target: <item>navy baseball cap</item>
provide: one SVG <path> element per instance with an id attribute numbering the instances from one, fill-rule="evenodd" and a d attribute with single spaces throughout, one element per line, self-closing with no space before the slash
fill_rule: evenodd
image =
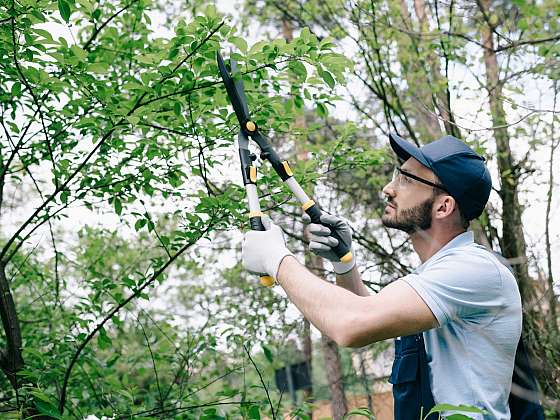
<path id="1" fill-rule="evenodd" d="M 419 147 L 394 134 L 390 134 L 390 145 L 399 158 L 404 161 L 411 157 L 417 160 L 423 165 L 433 171 L 450 194 L 457 202 L 466 219 L 471 220 L 480 216 L 488 200 L 492 185 L 491 178 L 483 157 L 479 155 L 463 142 L 453 136 L 449 135 Z"/>

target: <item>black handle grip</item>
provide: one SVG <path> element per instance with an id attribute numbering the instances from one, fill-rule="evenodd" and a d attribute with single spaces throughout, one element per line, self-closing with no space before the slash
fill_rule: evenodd
<path id="1" fill-rule="evenodd" d="M 335 238 L 338 242 L 337 246 L 333 248 L 333 252 L 337 255 L 341 262 L 349 262 L 352 258 L 352 254 L 349 246 L 344 243 L 341 238 L 338 234 L 336 230 L 331 229 L 331 236 Z M 317 204 L 314 204 L 304 211 L 310 216 L 312 223 L 319 224 L 331 228 L 330 226 L 326 224 L 321 222 L 321 216 L 322 212 Z"/>
<path id="2" fill-rule="evenodd" d="M 255 217 L 250 217 L 250 222 L 251 230 L 260 231 L 264 231 L 266 230 L 262 222 L 262 220 L 260 216 L 253 216 Z"/>

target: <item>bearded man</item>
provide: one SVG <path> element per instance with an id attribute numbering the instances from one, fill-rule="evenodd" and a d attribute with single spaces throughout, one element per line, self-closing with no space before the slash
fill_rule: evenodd
<path id="1" fill-rule="evenodd" d="M 390 135 L 390 145 L 403 165 L 395 168 L 392 179 L 382 190 L 388 202 L 381 220 L 385 226 L 406 232 L 421 263 L 414 272 L 391 283 L 372 296 L 362 282 L 354 260 L 342 264 L 331 249 L 339 242 L 330 234 L 334 231 L 350 248 L 352 239 L 350 227 L 339 217 L 323 214 L 320 224 L 310 224 L 310 250 L 332 262 L 336 277 L 336 285 L 323 281 L 299 262 L 286 247 L 281 229 L 267 219 L 267 231 L 246 232 L 243 248 L 243 264 L 250 272 L 272 275 L 291 300 L 311 323 L 342 346 L 359 347 L 395 336 L 396 355 L 390 380 L 393 385 L 396 419 L 417 419 L 436 403 L 467 404 L 486 410 L 476 418 L 495 419 L 510 419 L 510 410 L 508 404 L 515 356 L 522 325 L 521 299 L 515 278 L 494 254 L 474 242 L 472 232 L 468 230 L 469 222 L 480 216 L 488 200 L 492 185 L 490 175 L 483 158 L 460 140 L 448 135 L 419 148 L 396 135 Z"/>

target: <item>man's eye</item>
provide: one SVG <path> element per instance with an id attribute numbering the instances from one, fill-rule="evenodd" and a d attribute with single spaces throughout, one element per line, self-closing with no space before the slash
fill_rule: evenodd
<path id="1" fill-rule="evenodd" d="M 409 178 L 405 176 L 403 176 L 401 182 L 406 183 L 404 184 L 408 184 L 412 183 L 412 180 Z"/>

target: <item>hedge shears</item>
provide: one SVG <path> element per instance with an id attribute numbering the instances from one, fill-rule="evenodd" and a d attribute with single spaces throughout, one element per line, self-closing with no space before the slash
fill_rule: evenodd
<path id="1" fill-rule="evenodd" d="M 312 223 L 323 224 L 320 219 L 322 212 L 317 203 L 308 196 L 293 176 L 293 172 L 287 160 L 282 161 L 265 136 L 261 134 L 257 125 L 250 117 L 243 85 L 240 74 L 234 79 L 237 73 L 237 65 L 234 60 L 230 60 L 231 75 L 227 68 L 221 55 L 218 51 L 217 54 L 218 68 L 229 98 L 240 125 L 240 130 L 238 134 L 238 144 L 242 175 L 248 201 L 250 226 L 252 230 L 265 231 L 261 218 L 263 214 L 260 207 L 257 188 L 257 168 L 253 164 L 257 157 L 249 150 L 249 138 L 256 142 L 261 152 L 260 157 L 269 161 L 277 174 L 292 192 L 310 218 Z M 332 231 L 331 235 L 338 240 L 338 244 L 333 250 L 342 262 L 349 262 L 352 258 L 351 250 L 346 246 L 338 235 L 336 231 Z M 261 275 L 260 279 L 262 285 L 270 287 L 276 281 L 268 275 Z"/>

